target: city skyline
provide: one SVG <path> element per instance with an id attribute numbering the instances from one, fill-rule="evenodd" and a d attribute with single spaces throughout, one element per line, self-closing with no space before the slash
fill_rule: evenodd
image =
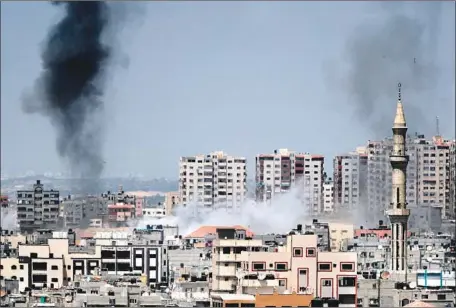
<path id="1" fill-rule="evenodd" d="M 373 25 L 383 25 L 391 17 L 388 9 L 377 11 L 377 3 L 201 3 L 189 5 L 182 3 L 158 3 L 144 4 L 144 14 L 138 17 L 142 22 L 128 25 L 122 38 L 129 36 L 128 42 L 120 48 L 129 61 L 129 68 L 115 70 L 106 98 L 106 117 L 105 174 L 142 174 L 147 176 L 177 178 L 179 157 L 218 150 L 234 155 L 243 155 L 250 161 L 258 154 L 281 148 L 302 150 L 330 157 L 353 149 L 365 140 L 380 138 L 390 133 L 390 117 L 395 111 L 395 85 L 400 80 L 404 87 L 404 106 L 408 110 L 411 135 L 417 129 L 429 136 L 435 131 L 434 117 L 439 115 L 441 135 L 454 137 L 454 71 L 454 27 L 445 25 L 454 24 L 454 10 L 443 8 L 451 3 L 439 3 L 439 24 L 435 25 L 426 12 L 426 4 L 396 3 L 398 14 L 440 29 L 435 40 L 435 49 L 414 55 L 405 50 L 413 67 L 425 61 L 425 68 L 434 65 L 439 74 L 438 84 L 427 90 L 421 101 L 416 99 L 419 93 L 407 87 L 415 82 L 405 63 L 402 72 L 390 75 L 391 84 L 380 83 L 378 91 L 384 92 L 374 114 L 362 122 L 356 112 L 358 108 L 350 94 L 340 89 L 343 84 L 335 80 L 350 76 L 342 67 L 351 64 L 347 58 L 347 47 L 366 18 L 374 17 Z M 37 173 L 67 171 L 66 167 L 56 154 L 54 133 L 46 119 L 37 115 L 25 115 L 21 109 L 20 98 L 26 88 L 31 86 L 40 70 L 40 46 L 48 29 L 58 18 L 58 8 L 39 3 L 2 3 L 2 172 L 12 174 L 33 170 Z M 376 133 L 368 121 L 377 122 L 385 117 L 384 130 Z M 375 71 L 383 57 L 374 53 L 369 61 Z M 412 116 L 414 107 L 427 117 L 426 123 L 417 123 L 423 118 Z M 253 174 L 254 164 L 249 164 L 248 174 Z M 425 108 L 431 108 L 437 114 L 431 114 Z M 339 10 L 328 10 L 330 4 Z"/>

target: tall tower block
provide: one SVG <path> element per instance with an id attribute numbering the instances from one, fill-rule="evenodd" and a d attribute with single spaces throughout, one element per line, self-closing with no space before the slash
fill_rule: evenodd
<path id="1" fill-rule="evenodd" d="M 389 209 L 387 212 L 390 220 L 392 233 L 391 247 L 392 263 L 392 271 L 406 271 L 407 267 L 407 229 L 410 212 L 407 208 L 406 195 L 406 171 L 409 157 L 406 153 L 406 146 L 405 148 L 407 127 L 401 97 L 401 85 L 399 82 L 398 89 L 398 97 L 396 113 L 392 129 L 393 133 L 393 148 L 390 157 L 390 161 L 392 168 L 392 197 Z"/>

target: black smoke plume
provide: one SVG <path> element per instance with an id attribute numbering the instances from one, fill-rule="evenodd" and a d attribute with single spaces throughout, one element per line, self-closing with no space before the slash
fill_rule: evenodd
<path id="1" fill-rule="evenodd" d="M 26 112 L 39 112 L 50 118 L 51 122 L 56 129 L 57 137 L 56 143 L 58 154 L 70 165 L 72 176 L 86 180 L 96 180 L 102 175 L 104 164 L 102 149 L 103 134 L 102 125 L 103 99 L 106 71 L 112 53 L 110 48 L 103 41 L 104 33 L 107 29 L 109 22 L 108 8 L 106 2 L 92 1 L 79 1 L 75 2 L 52 2 L 64 7 L 64 16 L 57 24 L 53 26 L 45 42 L 42 58 L 42 72 L 37 81 L 33 92 L 24 102 Z"/>
<path id="2" fill-rule="evenodd" d="M 390 128 L 394 117 L 398 83 L 402 83 L 402 95 L 406 114 L 406 118 L 410 133 L 421 132 L 434 132 L 432 123 L 437 114 L 428 114 L 426 111 L 439 109 L 437 85 L 438 83 L 437 48 L 439 37 L 439 24 L 442 13 L 442 4 L 438 1 L 430 2 L 379 2 L 370 4 L 376 10 L 369 20 L 360 25 L 346 43 L 345 62 L 347 70 L 342 73 L 337 81 L 348 95 L 348 101 L 354 108 L 357 116 L 363 126 L 367 126 L 379 139 L 391 134 Z"/>

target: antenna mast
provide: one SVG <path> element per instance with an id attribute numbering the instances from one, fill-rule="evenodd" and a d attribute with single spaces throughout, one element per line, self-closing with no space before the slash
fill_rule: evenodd
<path id="1" fill-rule="evenodd" d="M 437 136 L 440 136 L 440 131 L 439 122 L 439 118 L 440 117 L 436 116 L 436 130 Z"/>
<path id="2" fill-rule="evenodd" d="M 398 100 L 401 101 L 401 83 L 398 83 Z"/>

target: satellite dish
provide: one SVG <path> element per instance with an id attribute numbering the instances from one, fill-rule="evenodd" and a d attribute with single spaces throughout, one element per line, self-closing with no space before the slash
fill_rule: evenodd
<path id="1" fill-rule="evenodd" d="M 383 248 L 383 246 L 382 245 L 378 245 L 378 250 L 382 250 Z"/>
<path id="2" fill-rule="evenodd" d="M 409 283 L 409 288 L 411 289 L 415 289 L 417 286 L 416 282 L 412 281 Z"/>
<path id="3" fill-rule="evenodd" d="M 391 274 L 387 271 L 383 271 L 380 276 L 382 280 L 383 279 L 385 280 L 389 279 L 390 275 Z"/>
<path id="4" fill-rule="evenodd" d="M 259 273 L 258 275 L 258 279 L 261 280 L 265 280 L 266 278 L 266 274 L 264 273 Z"/>
<path id="5" fill-rule="evenodd" d="M 427 251 L 431 251 L 432 250 L 432 246 L 429 245 L 426 247 Z"/>
<path id="6" fill-rule="evenodd" d="M 433 261 L 432 257 L 428 257 L 427 259 L 426 257 L 426 261 L 429 263 L 431 263 Z"/>

